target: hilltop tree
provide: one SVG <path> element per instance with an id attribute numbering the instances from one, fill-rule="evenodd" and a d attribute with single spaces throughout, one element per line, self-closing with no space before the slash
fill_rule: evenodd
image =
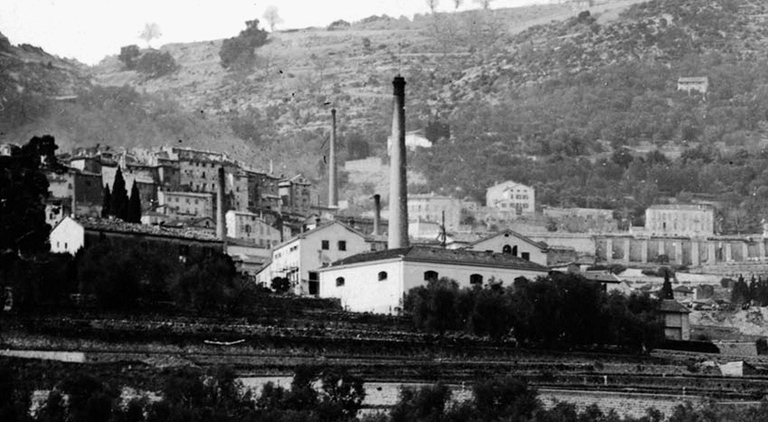
<path id="1" fill-rule="evenodd" d="M 255 19 L 246 22 L 246 29 L 242 31 L 235 37 L 224 40 L 219 53 L 222 67 L 227 68 L 240 68 L 249 67 L 253 65 L 255 58 L 255 49 L 267 43 L 268 33 L 264 30 L 259 28 L 259 21 Z"/>
<path id="2" fill-rule="evenodd" d="M 266 21 L 270 28 L 270 32 L 274 32 L 276 26 L 283 23 L 283 19 L 280 17 L 279 12 L 277 7 L 273 5 L 269 5 L 266 9 L 262 17 Z"/>
<path id="3" fill-rule="evenodd" d="M 147 47 L 150 47 L 150 44 L 153 39 L 160 38 L 162 34 L 160 26 L 157 23 L 154 22 L 150 23 L 146 23 L 143 30 L 139 36 L 142 39 L 147 43 Z"/>
<path id="4" fill-rule="evenodd" d="M 140 50 L 138 46 L 134 44 L 135 45 L 130 45 L 121 47 L 120 53 L 118 59 L 130 70 L 134 69 L 136 61 L 140 55 Z"/>
<path id="5" fill-rule="evenodd" d="M 484 10 L 488 10 L 493 0 L 474 0 L 475 3 L 481 6 Z"/>

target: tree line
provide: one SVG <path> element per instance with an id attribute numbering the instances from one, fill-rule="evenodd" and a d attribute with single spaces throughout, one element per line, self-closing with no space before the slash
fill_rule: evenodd
<path id="1" fill-rule="evenodd" d="M 642 417 L 621 416 L 613 409 L 605 413 L 596 403 L 582 409 L 563 401 L 546 408 L 539 399 L 537 390 L 522 379 L 503 375 L 491 375 L 479 379 L 473 384 L 471 398 L 461 401 L 453 400 L 451 388 L 442 383 L 417 388 L 401 387 L 398 400 L 388 411 L 358 415 L 366 395 L 362 378 L 351 374 L 342 368 L 303 366 L 297 368 L 289 389 L 266 383 L 258 395 L 246 389 L 231 367 L 214 367 L 204 370 L 187 367 L 163 370 L 159 398 L 151 401 L 146 395 L 122 400 L 119 386 L 113 382 L 81 372 L 73 372 L 53 386 L 44 402 L 30 414 L 32 390 L 29 381 L 11 367 L 0 368 L 0 420 L 7 422 L 55 422 L 73 420 L 84 422 L 195 422 L 199 421 L 230 422 L 270 421 L 277 422 L 335 422 L 352 421 L 375 422 L 453 422 L 510 421 L 549 422 L 661 422 L 666 416 L 655 408 L 649 408 Z M 766 420 L 768 416 L 768 403 L 764 400 L 756 406 L 733 408 L 712 403 L 696 406 L 689 402 L 676 406 L 666 420 L 670 422 Z"/>
<path id="2" fill-rule="evenodd" d="M 404 301 L 404 309 L 418 329 L 440 334 L 458 330 L 478 336 L 487 336 L 494 340 L 516 341 L 528 347 L 563 348 L 615 345 L 635 352 L 648 351 L 663 340 L 663 330 L 658 311 L 659 302 L 646 295 L 634 293 L 629 297 L 617 292 L 606 293 L 599 283 L 588 281 L 577 275 L 554 273 L 533 281 L 522 278 L 515 281 L 513 285 L 504 287 L 499 280 L 491 280 L 486 287 L 459 288 L 455 281 L 445 278 L 430 281 L 427 285 L 409 290 Z"/>

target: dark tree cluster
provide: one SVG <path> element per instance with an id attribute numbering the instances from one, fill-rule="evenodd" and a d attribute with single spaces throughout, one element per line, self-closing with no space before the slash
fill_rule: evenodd
<path id="1" fill-rule="evenodd" d="M 526 345 L 553 348 L 602 345 L 617 345 L 633 351 L 651 350 L 664 337 L 657 311 L 658 302 L 643 295 L 633 294 L 628 297 L 616 292 L 606 294 L 599 283 L 590 282 L 577 275 L 565 274 L 553 274 L 533 281 L 519 279 L 511 286 L 504 288 L 498 280 L 489 281 L 488 286 L 459 289 L 456 282 L 445 278 L 431 281 L 425 286 L 418 287 L 408 292 L 404 301 L 404 310 L 411 316 L 416 327 L 429 332 L 444 333 L 451 331 L 462 331 L 499 340 L 512 338 Z"/>
<path id="2" fill-rule="evenodd" d="M 141 214 L 142 208 L 140 194 L 136 183 L 132 184 L 130 198 L 127 193 L 125 181 L 120 167 L 118 167 L 112 190 L 107 184 L 104 188 L 102 209 L 101 213 L 102 217 L 114 216 L 130 223 L 141 223 Z"/>
<path id="3" fill-rule="evenodd" d="M 246 21 L 246 29 L 242 30 L 236 37 L 225 39 L 222 44 L 219 54 L 222 67 L 229 69 L 232 68 L 248 68 L 252 66 L 256 57 L 255 53 L 255 49 L 267 43 L 268 32 L 263 29 L 259 28 L 259 19 Z"/>
<path id="4" fill-rule="evenodd" d="M 151 49 L 141 50 L 136 44 L 122 47 L 118 58 L 128 70 L 135 70 L 151 78 L 155 78 L 172 73 L 177 70 L 179 66 L 173 57 L 170 52 Z"/>
<path id="5" fill-rule="evenodd" d="M 731 302 L 735 304 L 754 304 L 758 306 L 768 306 L 768 279 L 763 279 L 763 275 L 756 277 L 753 274 L 748 283 L 741 274 L 733 285 L 731 293 Z"/>

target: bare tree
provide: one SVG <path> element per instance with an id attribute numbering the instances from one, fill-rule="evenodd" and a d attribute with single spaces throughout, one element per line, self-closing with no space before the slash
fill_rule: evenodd
<path id="1" fill-rule="evenodd" d="M 152 39 L 161 38 L 162 34 L 160 26 L 157 23 L 154 22 L 150 23 L 146 23 L 143 30 L 139 36 L 142 39 L 147 43 L 147 47 L 150 47 L 150 43 Z"/>
<path id="2" fill-rule="evenodd" d="M 426 0 L 426 3 L 432 14 L 435 14 L 437 8 L 439 4 L 439 0 Z"/>
<path id="3" fill-rule="evenodd" d="M 463 1 L 464 0 L 453 0 L 454 9 L 456 10 L 462 5 Z"/>
<path id="4" fill-rule="evenodd" d="M 484 9 L 487 10 L 490 8 L 490 4 L 491 4 L 493 0 L 474 0 L 475 3 L 479 5 Z"/>
<path id="5" fill-rule="evenodd" d="M 283 19 L 279 15 L 278 8 L 273 5 L 269 5 L 266 9 L 262 17 L 267 22 L 270 27 L 270 32 L 274 32 L 275 27 L 280 24 L 283 23 Z"/>

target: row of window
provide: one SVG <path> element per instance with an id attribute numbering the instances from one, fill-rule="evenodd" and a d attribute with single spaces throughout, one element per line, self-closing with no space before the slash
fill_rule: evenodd
<path id="1" fill-rule="evenodd" d="M 423 273 L 424 279 L 426 282 L 433 281 L 438 281 L 439 275 L 436 271 L 428 270 Z M 470 274 L 470 284 L 475 285 L 482 285 L 483 281 L 483 276 L 479 274 Z M 345 285 L 345 277 L 337 277 L 335 281 L 337 287 L 341 287 Z M 388 279 L 388 275 L 386 271 L 382 271 L 378 273 L 378 280 L 383 281 Z M 310 273 L 310 278 L 312 277 L 312 273 Z"/>
<path id="2" fill-rule="evenodd" d="M 339 251 L 346 251 L 346 241 L 341 240 L 337 242 L 337 247 Z M 321 249 L 324 250 L 330 250 L 330 241 L 328 240 L 322 240 L 321 243 Z"/>

